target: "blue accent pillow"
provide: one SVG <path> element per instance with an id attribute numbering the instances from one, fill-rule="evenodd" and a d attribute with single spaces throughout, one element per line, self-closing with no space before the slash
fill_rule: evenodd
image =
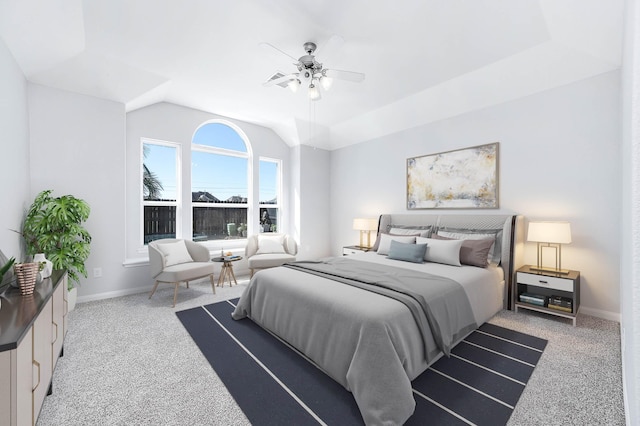
<path id="1" fill-rule="evenodd" d="M 398 241 L 392 240 L 387 258 L 397 260 L 418 263 L 423 263 L 428 244 L 421 244 L 403 243 Z"/>

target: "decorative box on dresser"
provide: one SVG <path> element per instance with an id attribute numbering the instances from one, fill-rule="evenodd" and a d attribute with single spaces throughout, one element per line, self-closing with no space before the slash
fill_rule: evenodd
<path id="1" fill-rule="evenodd" d="M 0 425 L 35 425 L 45 397 L 52 389 L 52 375 L 57 361 L 63 350 L 63 343 L 66 332 L 68 306 L 67 297 L 67 274 L 63 271 L 54 271 L 51 277 L 36 285 L 34 295 L 22 296 L 17 288 L 10 288 L 3 293 L 0 311 L 0 399 Z"/>
<path id="2" fill-rule="evenodd" d="M 575 327 L 580 303 L 580 272 L 571 270 L 564 274 L 552 272 L 535 270 L 532 266 L 526 265 L 517 270 L 516 277 L 515 312 L 520 308 L 532 310 L 571 319 Z M 554 305 L 555 309 L 549 306 L 554 298 L 561 299 L 566 306 Z M 527 295 L 532 296 L 530 304 L 525 300 Z M 540 297 L 536 301 L 536 296 Z"/>
<path id="3" fill-rule="evenodd" d="M 371 249 L 367 247 L 359 246 L 354 246 L 344 246 L 343 249 L 343 256 L 351 255 L 353 254 L 364 253 L 370 251 Z"/>

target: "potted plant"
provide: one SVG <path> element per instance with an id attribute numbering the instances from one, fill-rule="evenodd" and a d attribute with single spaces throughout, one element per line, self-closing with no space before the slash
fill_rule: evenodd
<path id="1" fill-rule="evenodd" d="M 91 236 L 83 226 L 90 213 L 90 207 L 84 200 L 68 195 L 57 197 L 51 197 L 52 190 L 44 190 L 37 195 L 28 212 L 24 221 L 22 232 L 26 245 L 26 251 L 27 255 L 45 254 L 47 259 L 51 261 L 54 269 L 66 270 L 68 274 L 68 288 L 70 292 L 75 289 L 75 284 L 79 283 L 80 275 L 87 277 L 85 262 L 90 253 Z"/>
<path id="2" fill-rule="evenodd" d="M 5 274 L 10 273 L 15 262 L 15 258 L 13 256 L 5 261 L 6 257 L 0 251 L 0 265 L 2 265 L 0 268 L 0 294 L 4 287 L 9 284 L 7 281 L 6 285 L 4 282 Z M 9 277 L 7 280 L 9 281 Z"/>

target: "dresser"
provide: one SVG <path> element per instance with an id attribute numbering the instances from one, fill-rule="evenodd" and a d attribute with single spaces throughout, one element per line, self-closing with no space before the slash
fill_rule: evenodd
<path id="1" fill-rule="evenodd" d="M 52 378 L 54 369 L 63 349 L 63 343 L 67 328 L 67 274 L 63 271 L 54 271 L 51 277 L 37 284 L 34 293 L 28 296 L 21 296 L 17 288 L 10 288 L 3 293 L 0 311 L 0 425 L 35 425 L 45 397 L 52 391 Z"/>

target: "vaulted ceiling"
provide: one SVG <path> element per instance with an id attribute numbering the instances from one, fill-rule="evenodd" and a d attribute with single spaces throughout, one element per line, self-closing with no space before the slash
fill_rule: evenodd
<path id="1" fill-rule="evenodd" d="M 270 127 L 291 145 L 306 144 L 330 150 L 536 93 L 620 68 L 624 5 L 624 0 L 341 0 L 55 0 L 0 0 L 0 35 L 30 82 L 120 102 L 130 111 L 161 101 L 170 102 Z M 362 84 L 337 79 L 319 101 L 309 101 L 305 89 L 295 93 L 278 86 L 264 87 L 262 83 L 277 71 L 287 74 L 296 70 L 290 57 L 259 44 L 265 41 L 296 58 L 305 54 L 303 44 L 309 40 L 318 44 L 317 58 L 326 68 L 363 72 L 367 76 Z M 323 48 L 337 34 L 345 43 L 334 44 L 324 59 Z"/>

